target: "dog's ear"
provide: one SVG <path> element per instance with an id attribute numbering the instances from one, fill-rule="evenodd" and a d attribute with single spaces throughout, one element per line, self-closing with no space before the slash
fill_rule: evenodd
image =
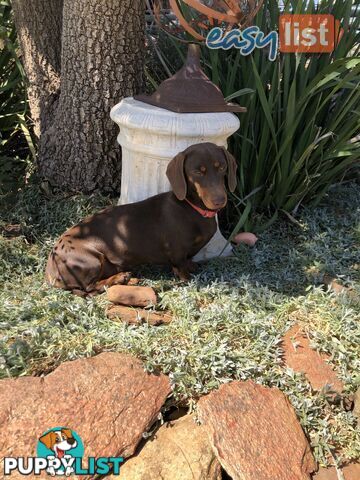
<path id="1" fill-rule="evenodd" d="M 39 438 L 39 442 L 40 440 L 48 449 L 52 450 L 52 447 L 55 445 L 56 441 L 56 435 L 54 431 L 51 431 Z"/>
<path id="2" fill-rule="evenodd" d="M 70 429 L 62 429 L 61 431 L 66 437 L 67 438 L 71 438 L 73 437 L 72 432 Z"/>
<path id="3" fill-rule="evenodd" d="M 184 165 L 185 155 L 182 151 L 174 157 L 170 162 L 167 167 L 166 174 L 168 178 L 174 193 L 179 200 L 184 200 L 186 196 L 187 192 L 187 186 L 184 171 Z"/>
<path id="4" fill-rule="evenodd" d="M 227 169 L 228 187 L 230 191 L 230 192 L 234 192 L 235 189 L 237 184 L 237 179 L 236 175 L 237 165 L 236 161 L 233 155 L 229 153 L 227 149 L 225 147 L 221 147 L 225 155 L 228 171 Z"/>

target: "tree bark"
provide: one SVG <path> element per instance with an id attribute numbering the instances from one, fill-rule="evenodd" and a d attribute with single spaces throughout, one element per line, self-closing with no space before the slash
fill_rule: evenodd
<path id="1" fill-rule="evenodd" d="M 29 83 L 28 90 L 28 95 L 31 113 L 34 124 L 34 131 L 37 137 L 44 131 L 51 120 L 51 116 L 59 93 L 60 83 L 61 57 L 61 40 L 63 0 L 13 0 L 12 3 L 19 41 L 22 53 L 22 59 Z"/>
<path id="2" fill-rule="evenodd" d="M 114 193 L 120 191 L 121 153 L 120 148 L 116 141 L 117 127 L 110 119 L 110 109 L 124 97 L 136 94 L 143 88 L 143 56 L 145 44 L 145 0 L 13 0 L 14 15 L 23 56 L 24 65 L 29 81 L 29 99 L 36 132 L 40 136 L 38 158 L 38 169 L 41 177 L 62 190 L 89 192 L 97 190 Z"/>
<path id="3" fill-rule="evenodd" d="M 143 62 L 145 19 L 145 9 L 143 0 L 64 0 L 61 69 L 61 92 L 53 123 L 42 135 L 39 154 L 39 167 L 41 175 L 50 181 L 52 185 L 74 191 L 90 192 L 97 189 L 107 192 L 118 192 L 120 188 L 121 155 L 119 146 L 116 141 L 117 127 L 109 118 L 110 109 L 124 97 L 138 92 L 143 86 Z"/>

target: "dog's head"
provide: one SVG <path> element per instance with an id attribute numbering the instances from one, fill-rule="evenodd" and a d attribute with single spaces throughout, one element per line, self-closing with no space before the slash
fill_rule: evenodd
<path id="1" fill-rule="evenodd" d="M 233 192 L 236 186 L 236 171 L 237 165 L 234 157 L 224 148 L 211 143 L 204 143 L 191 146 L 174 157 L 168 165 L 166 173 L 174 193 L 179 200 L 183 200 L 186 198 L 191 201 L 195 201 L 199 199 L 205 206 L 208 210 L 218 210 L 224 207 L 227 202 L 227 196 L 225 184 L 225 177 L 227 177 L 228 189 Z"/>
<path id="2" fill-rule="evenodd" d="M 70 429 L 63 429 L 56 431 L 51 431 L 42 436 L 39 440 L 49 449 L 55 452 L 55 456 L 58 458 L 62 458 L 68 450 L 75 448 L 77 446 L 77 442 L 75 438 L 74 438 Z"/>

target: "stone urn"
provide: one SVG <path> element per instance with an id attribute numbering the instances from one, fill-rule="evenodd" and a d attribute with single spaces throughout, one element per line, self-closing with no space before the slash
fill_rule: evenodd
<path id="1" fill-rule="evenodd" d="M 186 65 L 173 77 L 165 81 L 151 97 L 142 96 L 126 98 L 112 108 L 110 116 L 120 129 L 117 139 L 122 148 L 122 171 L 120 205 L 143 200 L 151 196 L 172 190 L 166 175 L 167 165 L 175 155 L 194 144 L 211 142 L 217 145 L 227 147 L 227 140 L 240 126 L 239 118 L 228 110 L 232 109 L 236 111 L 244 111 L 243 107 L 226 104 L 220 91 L 206 76 L 200 68 L 197 51 L 190 48 Z M 196 262 L 219 256 L 231 255 L 232 249 L 223 236 L 219 229 L 207 245 L 193 258 Z M 201 111 L 205 96 L 209 100 L 204 109 L 213 111 Z M 198 113 L 186 112 L 194 108 Z M 200 107 L 194 104 L 200 98 Z M 180 86 L 184 91 L 179 94 Z"/>

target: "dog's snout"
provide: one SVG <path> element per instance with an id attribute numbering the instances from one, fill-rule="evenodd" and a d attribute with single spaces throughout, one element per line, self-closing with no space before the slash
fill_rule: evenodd
<path id="1" fill-rule="evenodd" d="M 221 196 L 219 196 L 214 198 L 213 200 L 213 204 L 214 204 L 216 208 L 220 208 L 224 206 L 226 203 L 227 199 L 225 195 Z"/>
<path id="2" fill-rule="evenodd" d="M 76 442 L 75 438 L 72 437 L 67 439 L 68 444 L 72 445 Z"/>

